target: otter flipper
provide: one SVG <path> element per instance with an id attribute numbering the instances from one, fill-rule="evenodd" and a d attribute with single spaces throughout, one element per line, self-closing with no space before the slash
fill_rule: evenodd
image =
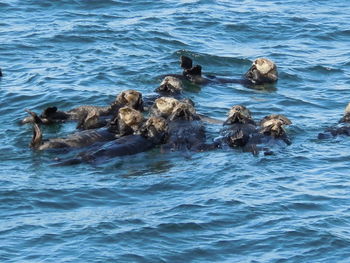
<path id="1" fill-rule="evenodd" d="M 37 116 L 37 114 L 31 111 L 27 110 L 25 111 L 32 116 L 34 120 L 33 127 L 33 136 L 30 145 L 30 147 L 35 149 L 39 148 L 40 145 L 42 145 L 42 132 L 38 124 L 40 124 L 42 123 L 41 119 Z"/>
<path id="2" fill-rule="evenodd" d="M 192 68 L 192 59 L 188 58 L 190 57 L 185 56 L 181 56 L 180 59 L 180 64 L 181 68 L 185 69 L 183 70 L 190 69 Z"/>

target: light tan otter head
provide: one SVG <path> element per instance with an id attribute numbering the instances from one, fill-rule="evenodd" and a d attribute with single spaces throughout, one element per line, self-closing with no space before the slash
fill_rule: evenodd
<path id="1" fill-rule="evenodd" d="M 292 123 L 288 118 L 283 115 L 276 114 L 272 114 L 267 116 L 262 119 L 260 123 L 261 129 L 261 133 L 275 137 L 280 137 L 286 134 L 285 129 L 284 131 L 284 126 L 292 124 Z"/>
<path id="2" fill-rule="evenodd" d="M 176 99 L 169 97 L 162 97 L 155 100 L 154 106 L 153 106 L 156 112 L 155 113 L 166 118 L 172 113 L 174 109 L 180 102 Z"/>
<path id="3" fill-rule="evenodd" d="M 140 127 L 143 121 L 143 116 L 141 112 L 136 110 L 129 107 L 124 107 L 120 109 L 119 108 L 118 119 L 123 122 L 128 126 L 130 127 L 135 131 Z"/>
<path id="4" fill-rule="evenodd" d="M 181 93 L 183 89 L 183 85 L 181 80 L 175 77 L 171 76 L 166 76 L 161 83 L 159 87 L 155 90 L 156 92 L 173 94 L 177 94 Z"/>
<path id="5" fill-rule="evenodd" d="M 251 68 L 248 71 L 245 75 L 247 79 L 249 79 L 252 83 L 257 84 L 272 83 L 277 81 L 278 80 L 278 76 L 277 67 L 274 62 L 266 58 L 257 58 L 252 64 Z"/>
<path id="6" fill-rule="evenodd" d="M 225 120 L 224 125 L 228 125 L 236 123 L 248 123 L 255 124 L 252 118 L 251 112 L 244 106 L 242 105 L 236 105 L 232 107 L 228 113 L 228 117 L 226 121 Z"/>
<path id="7" fill-rule="evenodd" d="M 253 63 L 257 69 L 261 74 L 265 75 L 271 72 L 276 70 L 276 66 L 273 62 L 266 58 L 257 58 Z"/>
<path id="8" fill-rule="evenodd" d="M 120 105 L 123 106 L 128 106 L 134 109 L 138 110 L 143 111 L 143 105 L 142 94 L 139 92 L 135 90 L 129 89 L 131 90 L 126 90 L 121 92 L 117 97 L 115 103 Z"/>
<path id="9" fill-rule="evenodd" d="M 180 102 L 174 107 L 172 112 L 169 118 L 170 121 L 177 120 L 187 120 L 189 121 L 198 119 L 195 109 L 191 103 L 186 102 L 182 101 L 184 102 Z"/>

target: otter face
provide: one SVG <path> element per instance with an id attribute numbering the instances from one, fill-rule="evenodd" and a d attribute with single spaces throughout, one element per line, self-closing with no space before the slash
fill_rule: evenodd
<path id="1" fill-rule="evenodd" d="M 164 118 L 160 117 L 150 117 L 144 124 L 141 128 L 140 131 L 140 135 L 147 138 L 152 140 L 154 142 L 152 143 L 161 144 L 165 142 L 167 136 L 168 126 L 167 122 Z"/>
<path id="2" fill-rule="evenodd" d="M 173 111 L 169 117 L 170 122 L 171 121 L 176 120 L 187 120 L 189 121 L 197 119 L 196 111 L 192 105 L 192 104 L 184 102 L 179 102 L 173 110 Z"/>
<path id="3" fill-rule="evenodd" d="M 177 100 L 173 98 L 167 97 L 162 97 L 155 100 L 155 105 L 154 103 L 155 108 L 159 110 L 160 115 L 167 117 L 172 113 L 174 109 L 180 102 Z"/>
<path id="4" fill-rule="evenodd" d="M 245 75 L 245 77 L 255 84 L 272 83 L 277 81 L 278 77 L 277 68 L 275 64 L 271 61 L 265 58 L 257 58 L 253 63 L 251 67 Z"/>
<path id="5" fill-rule="evenodd" d="M 168 129 L 168 127 L 167 123 L 165 119 L 161 117 L 150 117 L 146 122 L 141 129 L 141 134 L 146 137 L 151 138 L 163 140 L 164 137 Z"/>
<path id="6" fill-rule="evenodd" d="M 139 92 L 135 90 L 129 89 L 131 90 L 126 90 L 120 93 L 117 97 L 115 103 L 118 103 L 124 106 L 128 106 L 134 109 L 138 110 L 143 111 L 143 105 L 142 94 Z"/>
<path id="7" fill-rule="evenodd" d="M 173 94 L 177 94 L 181 93 L 183 89 L 183 85 L 180 79 L 177 78 L 172 76 L 166 76 L 163 80 L 160 85 L 155 91 L 157 92 L 161 92 Z"/>
<path id="8" fill-rule="evenodd" d="M 275 137 L 280 137 L 286 134 L 286 133 L 283 126 L 292 124 L 292 122 L 286 117 L 282 115 L 274 114 L 264 117 L 260 123 L 261 129 L 261 133 Z"/>
<path id="9" fill-rule="evenodd" d="M 224 124 L 225 125 L 226 125 L 237 123 L 250 123 L 254 124 L 254 122 L 252 119 L 251 113 L 245 106 L 241 105 L 236 105 L 232 107 L 228 113 L 228 117 Z"/>
<path id="10" fill-rule="evenodd" d="M 127 126 L 131 127 L 134 131 L 138 129 L 143 121 L 143 115 L 138 111 L 129 107 L 124 107 L 120 109 L 119 108 L 118 119 L 120 120 L 126 124 Z"/>

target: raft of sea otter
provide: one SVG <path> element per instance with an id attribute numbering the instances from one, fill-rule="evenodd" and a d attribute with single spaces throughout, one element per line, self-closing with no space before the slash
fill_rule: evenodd
<path id="1" fill-rule="evenodd" d="M 180 63 L 183 70 L 182 74 L 171 74 L 165 76 L 159 87 L 155 91 L 160 95 L 154 96 L 144 96 L 136 90 L 126 90 L 121 92 L 113 103 L 104 107 L 98 106 L 82 106 L 66 111 L 61 111 L 54 107 L 47 108 L 39 115 L 27 109 L 29 116 L 22 120 L 22 123 L 33 123 L 33 137 L 29 146 L 36 150 L 81 148 L 83 150 L 73 158 L 61 161 L 62 165 L 76 164 L 84 162 L 93 163 L 103 159 L 143 152 L 159 146 L 162 152 L 171 151 L 205 151 L 231 147 L 255 154 L 262 152 L 266 155 L 274 154 L 269 145 L 290 145 L 291 143 L 284 127 L 292 123 L 287 117 L 277 114 L 271 114 L 258 121 L 254 120 L 250 111 L 244 105 L 235 105 L 229 110 L 227 119 L 223 122 L 219 137 L 210 142 L 207 141 L 204 122 L 219 123 L 220 121 L 197 113 L 193 101 L 182 97 L 183 81 L 187 81 L 197 84 L 205 84 L 210 82 L 227 83 L 239 83 L 246 86 L 259 85 L 276 82 L 278 78 L 277 67 L 273 62 L 265 58 L 257 58 L 242 79 L 226 79 L 203 75 L 201 65 L 194 65 L 190 57 L 180 56 Z M 56 123 L 61 123 L 76 120 L 79 131 L 66 137 L 44 140 L 40 126 Z M 338 135 L 350 135 L 350 126 L 341 126 L 328 129 L 318 135 L 320 139 Z M 343 123 L 350 122 L 350 103 L 345 111 L 345 116 L 338 122 Z"/>

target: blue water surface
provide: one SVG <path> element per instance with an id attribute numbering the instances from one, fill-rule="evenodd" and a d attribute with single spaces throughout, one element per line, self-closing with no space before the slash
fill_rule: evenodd
<path id="1" fill-rule="evenodd" d="M 349 172 L 350 140 L 347 136 L 318 141 L 317 134 L 338 121 L 350 99 L 350 6 L 347 0 L 332 1 L 270 0 L 178 0 L 152 1 L 100 0 L 22 0 L 0 0 L 0 67 L 4 74 L 0 81 L 0 161 L 0 262 L 328 262 L 350 262 L 350 177 Z M 279 149 L 273 156 L 256 156 L 234 149 L 188 154 L 176 152 L 164 154 L 157 149 L 132 156 L 117 158 L 98 165 L 83 164 L 65 167 L 52 166 L 57 155 L 52 152 L 35 152 L 28 147 L 32 134 L 32 125 L 20 125 L 18 121 L 26 116 L 24 109 L 40 112 L 46 107 L 55 105 L 64 111 L 79 105 L 107 105 L 123 89 L 136 89 L 146 95 L 151 94 L 160 82 L 159 75 L 181 72 L 178 61 L 180 55 L 190 56 L 206 73 L 229 78 L 239 78 L 257 57 L 267 57 L 277 63 L 280 79 L 274 87 L 250 89 L 237 84 L 217 84 L 187 87 L 184 95 L 194 100 L 198 112 L 223 120 L 231 105 L 242 104 L 248 107 L 257 120 L 271 113 L 285 114 L 294 124 L 287 128 L 293 145 Z M 61 136 L 75 131 L 74 123 L 43 128 L 45 138 Z M 207 124 L 208 141 L 218 136 L 221 126 Z"/>

